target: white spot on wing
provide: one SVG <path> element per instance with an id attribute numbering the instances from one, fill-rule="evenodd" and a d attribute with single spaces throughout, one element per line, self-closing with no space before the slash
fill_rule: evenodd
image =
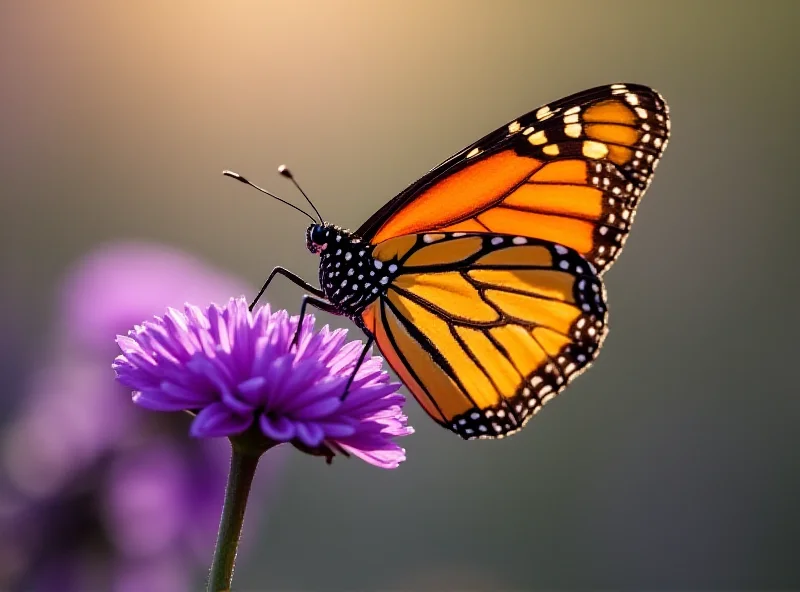
<path id="1" fill-rule="evenodd" d="M 570 136 L 568 137 L 576 138 L 580 137 L 582 129 L 581 125 L 577 123 L 572 124 L 565 125 L 564 131 L 565 135 Z"/>
<path id="2" fill-rule="evenodd" d="M 538 120 L 542 120 L 551 115 L 552 115 L 549 105 L 541 108 L 536 112 L 536 117 Z"/>
<path id="3" fill-rule="evenodd" d="M 541 145 L 547 143 L 547 138 L 545 132 L 541 130 L 533 134 L 528 137 L 528 141 L 533 145 Z"/>

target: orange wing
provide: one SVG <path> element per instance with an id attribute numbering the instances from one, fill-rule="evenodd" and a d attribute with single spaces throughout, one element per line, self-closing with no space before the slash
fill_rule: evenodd
<path id="1" fill-rule="evenodd" d="M 569 246 L 588 259 L 601 275 L 618 256 L 629 231 L 638 203 L 651 180 L 669 137 L 668 107 L 658 93 L 650 88 L 633 84 L 613 84 L 573 95 L 529 113 L 481 139 L 429 172 L 382 208 L 355 233 L 375 245 L 397 236 L 435 231 L 454 232 L 481 232 L 538 238 Z"/>
<path id="2" fill-rule="evenodd" d="M 429 415 L 437 422 L 466 439 L 504 437 L 521 429 L 539 410 L 590 365 L 599 352 L 606 332 L 607 316 L 603 284 L 580 255 L 563 245 L 522 237 L 458 232 L 410 235 L 394 238 L 373 248 L 372 256 L 398 273 L 380 296 L 366 307 L 361 315 L 364 328 L 373 336 L 383 356 Z"/>

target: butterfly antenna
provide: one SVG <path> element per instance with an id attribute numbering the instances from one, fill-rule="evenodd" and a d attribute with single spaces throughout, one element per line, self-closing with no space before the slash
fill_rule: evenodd
<path id="1" fill-rule="evenodd" d="M 283 176 L 291 180 L 291 181 L 304 197 L 311 206 L 319 218 L 320 223 L 324 223 L 321 215 L 310 199 L 307 195 L 299 185 L 291 172 L 286 165 L 280 165 L 278 168 L 278 172 Z"/>
<path id="2" fill-rule="evenodd" d="M 315 223 L 318 222 L 309 213 L 279 197 L 257 185 L 256 185 L 237 173 L 229 170 L 224 170 L 222 174 L 225 176 L 232 178 L 252 187 L 261 192 L 281 202 L 302 213 Z"/>

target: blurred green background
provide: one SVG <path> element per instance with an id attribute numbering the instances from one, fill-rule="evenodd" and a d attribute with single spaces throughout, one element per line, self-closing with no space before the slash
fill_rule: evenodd
<path id="1" fill-rule="evenodd" d="M 292 453 L 262 522 L 246 524 L 259 540 L 238 562 L 235 590 L 517 590 L 551 588 L 800 588 L 800 530 L 798 457 L 800 404 L 796 382 L 798 313 L 798 78 L 800 4 L 793 1 L 446 1 L 58 2 L 41 1 L 0 3 L 0 233 L 2 291 L 6 368 L 35 365 L 53 320 L 58 282 L 73 261 L 108 241 L 135 238 L 172 244 L 256 286 L 279 263 L 313 280 L 318 260 L 305 250 L 303 216 L 219 174 L 229 167 L 299 204 L 299 197 L 274 169 L 286 162 L 325 216 L 352 229 L 419 175 L 484 134 L 543 103 L 598 84 L 630 80 L 661 90 L 672 109 L 672 140 L 642 206 L 624 255 L 606 277 L 611 311 L 611 333 L 597 364 L 520 434 L 501 442 L 464 442 L 430 422 L 413 400 L 407 407 L 417 434 L 404 440 L 409 459 L 397 471 L 382 471 L 351 459 L 327 467 L 318 459 Z M 268 299 L 293 311 L 300 305 L 300 290 L 279 280 Z M 5 392 L 4 414 L 14 413 L 16 389 Z M 321 314 L 335 326 L 353 325 Z"/>

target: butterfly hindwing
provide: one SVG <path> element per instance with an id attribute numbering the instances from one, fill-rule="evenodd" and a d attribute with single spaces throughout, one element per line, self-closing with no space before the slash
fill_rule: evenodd
<path id="1" fill-rule="evenodd" d="M 547 401 L 556 395 L 594 359 L 605 335 L 606 309 L 603 284 L 590 263 L 576 251 L 560 244 L 521 236 L 463 233 L 426 233 L 397 237 L 374 247 L 373 257 L 396 272 L 385 291 L 363 311 L 361 318 L 386 359 L 433 419 L 467 439 L 503 437 L 520 429 Z"/>
<path id="2" fill-rule="evenodd" d="M 429 172 L 381 209 L 355 233 L 374 244 L 404 235 L 437 232 L 478 232 L 539 238 L 570 247 L 594 264 L 600 275 L 615 261 L 629 232 L 638 202 L 647 188 L 669 138 L 668 107 L 658 93 L 648 87 L 632 84 L 615 84 L 584 91 L 528 113 L 474 143 Z"/>

